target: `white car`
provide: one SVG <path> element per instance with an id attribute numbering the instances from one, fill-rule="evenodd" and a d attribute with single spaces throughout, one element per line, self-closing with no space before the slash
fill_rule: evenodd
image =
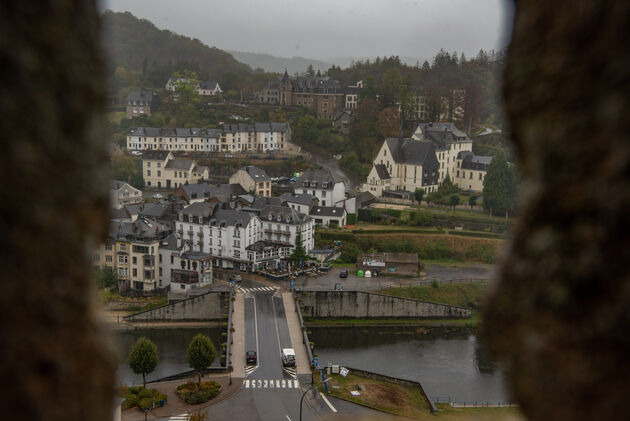
<path id="1" fill-rule="evenodd" d="M 156 193 L 151 196 L 155 199 L 161 199 L 163 197 L 160 193 Z"/>
<path id="2" fill-rule="evenodd" d="M 142 154 L 142 152 L 140 151 L 131 151 L 131 154 L 135 156 L 141 156 Z"/>

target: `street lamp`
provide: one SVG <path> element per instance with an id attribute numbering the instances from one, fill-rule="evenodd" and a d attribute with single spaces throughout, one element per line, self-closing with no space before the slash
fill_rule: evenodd
<path id="1" fill-rule="evenodd" d="M 302 408 L 303 400 L 306 394 L 317 386 L 317 384 L 314 384 L 302 394 L 300 402 L 300 413 L 299 411 L 300 416 L 299 420 L 302 421 Z M 321 383 L 325 383 L 332 379 L 330 377 L 326 379 Z"/>

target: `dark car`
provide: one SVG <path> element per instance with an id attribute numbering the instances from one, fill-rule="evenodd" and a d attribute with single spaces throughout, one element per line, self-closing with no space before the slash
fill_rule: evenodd
<path id="1" fill-rule="evenodd" d="M 246 354 L 246 363 L 249 364 L 257 364 L 257 355 L 256 351 L 247 351 Z"/>
<path id="2" fill-rule="evenodd" d="M 339 274 L 339 277 L 342 278 L 347 278 L 349 273 L 348 269 L 342 269 Z"/>

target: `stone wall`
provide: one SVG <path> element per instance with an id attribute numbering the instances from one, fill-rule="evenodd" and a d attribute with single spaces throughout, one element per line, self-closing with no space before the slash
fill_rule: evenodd
<path id="1" fill-rule="evenodd" d="M 465 308 L 379 294 L 359 291 L 299 291 L 296 295 L 302 309 L 303 317 L 338 318 L 466 318 L 471 317 L 471 310 Z"/>
<path id="2" fill-rule="evenodd" d="M 228 318 L 229 297 L 229 292 L 209 292 L 209 293 L 170 304 L 157 308 L 128 316 L 124 319 L 129 322 L 173 322 L 202 321 L 219 320 Z"/>

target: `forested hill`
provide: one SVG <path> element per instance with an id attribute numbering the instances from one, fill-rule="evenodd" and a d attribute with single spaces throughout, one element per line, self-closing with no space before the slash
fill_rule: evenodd
<path id="1" fill-rule="evenodd" d="M 250 67 L 234 59 L 229 53 L 213 47 L 209 47 L 200 41 L 165 30 L 161 30 L 148 20 L 138 18 L 128 12 L 124 13 L 105 11 L 102 16 L 105 49 L 108 53 L 108 76 L 114 78 L 116 72 L 123 75 L 134 79 L 137 85 L 154 88 L 163 87 L 173 72 L 186 68 L 195 71 L 201 80 L 218 80 L 224 90 L 246 88 L 253 83 L 253 73 Z"/>
<path id="2" fill-rule="evenodd" d="M 315 71 L 326 72 L 331 67 L 331 63 L 318 60 L 301 57 L 290 57 L 292 58 L 279 57 L 268 54 L 232 51 L 228 51 L 238 60 L 247 64 L 253 68 L 261 68 L 267 72 L 283 73 L 286 68 L 289 74 L 304 73 L 307 69 L 309 65 L 312 65 Z"/>

